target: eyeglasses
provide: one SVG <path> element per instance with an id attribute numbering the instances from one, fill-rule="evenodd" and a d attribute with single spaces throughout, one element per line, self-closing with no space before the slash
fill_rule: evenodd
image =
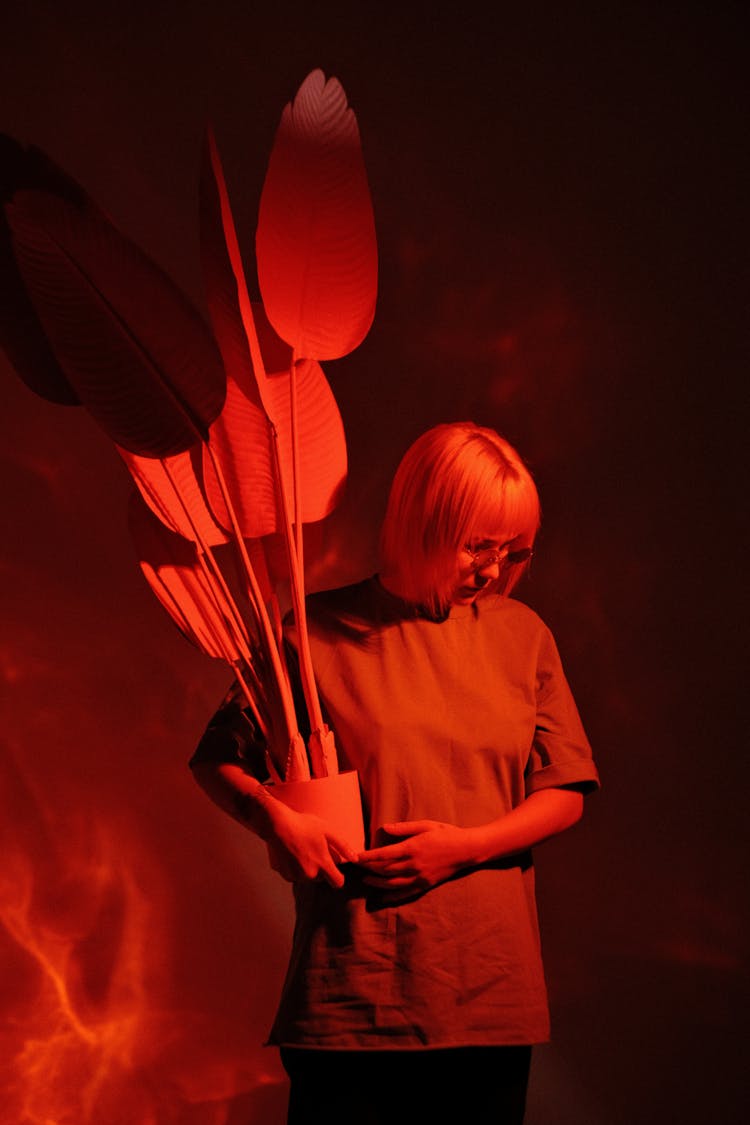
<path id="1" fill-rule="evenodd" d="M 530 559 L 534 553 L 531 547 L 525 547 L 512 550 L 509 543 L 499 548 L 492 547 L 475 549 L 471 544 L 464 545 L 464 551 L 470 556 L 473 569 L 480 570 L 505 560 L 512 565 L 517 565 Z"/>

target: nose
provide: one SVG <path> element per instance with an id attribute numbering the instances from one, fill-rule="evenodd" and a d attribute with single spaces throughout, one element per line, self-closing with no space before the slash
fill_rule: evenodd
<path id="1" fill-rule="evenodd" d="M 490 560 L 482 566 L 478 567 L 475 571 L 477 585 L 482 586 L 498 579 L 500 571 L 500 560 Z"/>

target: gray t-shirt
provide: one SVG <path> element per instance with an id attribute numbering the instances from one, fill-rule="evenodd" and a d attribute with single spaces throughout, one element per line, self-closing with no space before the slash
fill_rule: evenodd
<path id="1" fill-rule="evenodd" d="M 373 579 L 308 598 L 308 620 L 313 663 L 325 717 L 335 733 L 340 768 L 358 771 L 369 846 L 390 842 L 378 830 L 383 823 L 428 819 L 469 827 L 498 819 L 539 789 L 572 785 L 591 790 L 598 786 L 597 771 L 550 632 L 533 610 L 512 599 L 489 595 L 472 605 L 456 606 L 440 621 L 413 612 Z M 408 901 L 391 906 L 380 891 L 367 886 L 350 870 L 343 891 L 319 882 L 295 886 L 297 918 L 290 964 L 270 1042 L 282 1045 L 345 1049 L 412 1048 L 539 1043 L 549 1038 L 549 1019 L 538 932 L 531 853 L 525 852 L 469 871 Z"/>

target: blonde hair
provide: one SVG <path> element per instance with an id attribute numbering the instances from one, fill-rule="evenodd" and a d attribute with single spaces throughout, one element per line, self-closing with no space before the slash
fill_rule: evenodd
<path id="1" fill-rule="evenodd" d="M 513 541 L 513 551 L 532 547 L 540 522 L 539 498 L 531 474 L 514 448 L 494 430 L 466 422 L 437 425 L 420 436 L 405 453 L 394 477 L 381 534 L 381 562 L 385 575 L 397 574 L 399 592 L 404 599 L 438 614 L 446 610 L 455 580 L 458 552 L 479 535 L 492 531 L 504 542 Z M 529 565 L 506 558 L 501 561 L 499 580 L 490 585 L 493 591 L 507 596 Z"/>

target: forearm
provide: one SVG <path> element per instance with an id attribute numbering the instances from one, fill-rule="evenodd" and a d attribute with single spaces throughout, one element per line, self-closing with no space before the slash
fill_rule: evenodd
<path id="1" fill-rule="evenodd" d="M 466 829 L 463 844 L 466 851 L 466 864 L 470 866 L 482 864 L 524 851 L 569 828 L 581 818 L 583 806 L 583 795 L 574 789 L 551 788 L 539 791 L 531 795 L 505 816 L 481 826 Z"/>
<path id="2" fill-rule="evenodd" d="M 579 791 L 563 789 L 549 789 L 533 794 L 505 816 L 481 826 L 463 827 L 430 820 L 385 823 L 382 828 L 389 835 L 404 838 L 400 841 L 364 851 L 358 856 L 358 862 L 365 871 L 365 882 L 389 893 L 389 902 L 399 901 L 416 892 L 422 892 L 462 873 L 504 857 L 520 853 L 571 826 L 581 817 L 583 797 Z"/>
<path id="3" fill-rule="evenodd" d="M 344 876 L 337 866 L 343 862 L 353 862 L 356 858 L 347 842 L 330 830 L 327 824 L 316 816 L 294 811 L 272 796 L 267 787 L 237 764 L 229 763 L 196 762 L 193 767 L 194 776 L 211 800 L 241 824 L 255 833 L 267 843 L 272 866 L 287 880 L 293 882 L 324 879 L 338 889 L 344 884 Z"/>
<path id="4" fill-rule="evenodd" d="M 191 770 L 198 784 L 215 804 L 230 816 L 265 840 L 273 836 L 274 831 L 272 814 L 277 803 L 265 786 L 239 765 L 232 763 L 216 763 L 207 761 L 194 764 Z"/>

